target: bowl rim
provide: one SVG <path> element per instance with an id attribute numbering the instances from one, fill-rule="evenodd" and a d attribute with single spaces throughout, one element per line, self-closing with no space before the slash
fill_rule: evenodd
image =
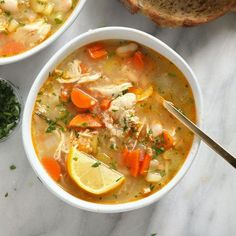
<path id="1" fill-rule="evenodd" d="M 71 25 L 76 19 L 80 13 L 85 4 L 87 0 L 79 0 L 77 5 L 73 10 L 69 17 L 66 20 L 62 26 L 57 29 L 59 30 L 56 31 L 45 40 L 36 46 L 24 52 L 13 56 L 5 57 L 0 57 L 0 65 L 4 65 L 14 63 L 25 59 L 39 52 L 47 47 L 59 38 Z"/>
<path id="2" fill-rule="evenodd" d="M 69 42 L 56 53 L 46 64 L 40 72 L 30 90 L 25 106 L 22 124 L 22 132 L 23 144 L 29 161 L 36 174 L 42 181 L 49 190 L 62 200 L 75 207 L 88 211 L 104 213 L 113 213 L 129 211 L 149 205 L 157 201 L 174 187 L 184 176 L 191 165 L 198 151 L 200 143 L 200 140 L 195 136 L 189 153 L 183 165 L 171 181 L 160 190 L 147 197 L 139 200 L 126 203 L 114 204 L 101 204 L 89 202 L 75 197 L 64 190 L 54 181 L 49 176 L 42 166 L 35 152 L 32 141 L 31 134 L 31 120 L 33 108 L 37 93 L 41 86 L 47 78 L 48 73 L 67 56 L 71 54 L 74 50 L 92 42 L 109 39 L 119 39 L 135 41 L 155 50 L 164 56 L 176 65 L 186 77 L 192 89 L 196 105 L 197 125 L 201 127 L 202 125 L 202 94 L 197 80 L 192 70 L 182 57 L 164 43 L 155 37 L 144 32 L 135 29 L 123 27 L 105 27 L 91 30 L 75 38 Z"/>

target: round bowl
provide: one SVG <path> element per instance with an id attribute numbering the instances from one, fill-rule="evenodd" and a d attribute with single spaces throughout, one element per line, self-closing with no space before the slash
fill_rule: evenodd
<path id="1" fill-rule="evenodd" d="M 55 41 L 58 37 L 62 35 L 64 31 L 68 29 L 69 27 L 74 21 L 81 11 L 86 1 L 87 0 L 79 0 L 78 4 L 77 5 L 65 22 L 59 29 L 44 41 L 36 46 L 24 52 L 17 55 L 12 56 L 8 57 L 0 57 L 0 65 L 8 64 L 23 60 L 37 53 L 45 48 Z"/>
<path id="2" fill-rule="evenodd" d="M 0 81 L 4 81 L 9 87 L 11 87 L 15 96 L 17 101 L 20 105 L 20 109 L 19 118 L 18 118 L 16 126 L 10 131 L 8 135 L 1 139 L 0 138 L 0 143 L 4 142 L 13 135 L 17 132 L 20 126 L 21 122 L 23 106 L 22 98 L 19 92 L 19 90 L 13 83 L 8 80 L 4 79 L 0 77 Z"/>
<path id="3" fill-rule="evenodd" d="M 99 40 L 114 39 L 128 40 L 135 41 L 148 47 L 158 52 L 167 58 L 177 66 L 183 73 L 186 77 L 193 91 L 193 93 L 196 103 L 197 125 L 201 127 L 202 99 L 200 89 L 196 78 L 190 67 L 188 65 L 178 54 L 160 40 L 146 33 L 134 29 L 121 27 L 106 27 L 92 30 L 77 37 L 69 42 L 54 55 L 43 68 L 36 79 L 29 93 L 26 103 L 23 115 L 22 134 L 24 146 L 28 159 L 36 173 L 48 189 L 61 199 L 73 206 L 86 210 L 95 212 L 110 213 L 129 211 L 149 205 L 157 201 L 174 187 L 186 173 L 195 157 L 199 148 L 200 140 L 195 137 L 190 152 L 181 168 L 170 182 L 159 191 L 145 198 L 132 202 L 117 204 L 99 204 L 85 201 L 75 197 L 64 190 L 55 182 L 52 180 L 42 166 L 35 152 L 32 141 L 31 134 L 31 122 L 34 105 L 38 91 L 47 78 L 49 73 L 66 57 L 76 50 L 76 49 L 88 44 Z"/>

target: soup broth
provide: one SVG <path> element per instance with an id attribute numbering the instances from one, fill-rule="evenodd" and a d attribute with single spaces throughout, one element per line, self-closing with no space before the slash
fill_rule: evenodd
<path id="1" fill-rule="evenodd" d="M 57 30 L 65 21 L 69 16 L 78 2 L 78 0 L 17 0 L 1 0 L 0 3 L 0 57 L 6 57 L 16 55 L 23 52 L 28 50 L 36 46 L 45 40 Z"/>
<path id="2" fill-rule="evenodd" d="M 173 178 L 184 163 L 193 142 L 193 134 L 174 118 L 162 105 L 160 101 L 160 96 L 172 102 L 188 117 L 195 122 L 196 118 L 194 98 L 189 84 L 181 71 L 167 59 L 158 53 L 138 43 L 120 40 L 108 40 L 97 42 L 80 48 L 70 55 L 55 68 L 41 88 L 37 96 L 32 121 L 32 137 L 37 156 L 49 174 L 64 190 L 77 197 L 84 200 L 98 203 L 122 203 L 141 199 L 159 190 Z M 103 181 L 102 189 L 99 181 Z"/>

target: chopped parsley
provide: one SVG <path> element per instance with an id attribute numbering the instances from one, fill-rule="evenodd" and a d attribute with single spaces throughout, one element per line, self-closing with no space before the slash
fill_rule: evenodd
<path id="1" fill-rule="evenodd" d="M 56 24 L 62 24 L 63 22 L 63 20 L 59 18 L 55 18 L 54 20 Z"/>
<path id="2" fill-rule="evenodd" d="M 120 177 L 117 179 L 116 180 L 117 183 L 122 177 L 123 176 Z"/>
<path id="3" fill-rule="evenodd" d="M 56 125 L 57 127 L 56 121 L 50 120 L 47 121 L 48 125 L 48 126 L 46 130 L 46 133 L 50 133 L 55 130 L 56 130 Z"/>
<path id="4" fill-rule="evenodd" d="M 76 161 L 79 159 L 76 157 L 74 157 L 73 160 Z"/>
<path id="5" fill-rule="evenodd" d="M 150 190 L 152 191 L 155 187 L 155 185 L 151 183 L 149 186 Z"/>
<path id="6" fill-rule="evenodd" d="M 115 143 L 111 143 L 110 148 L 110 149 L 115 150 L 116 148 L 116 144 Z"/>
<path id="7" fill-rule="evenodd" d="M 167 74 L 171 77 L 176 77 L 176 73 L 170 72 Z"/>
<path id="8" fill-rule="evenodd" d="M 21 107 L 19 102 L 14 92 L 12 87 L 5 81 L 4 80 L 0 80 L 0 139 L 1 139 L 9 135 L 11 131 L 15 128 L 19 121 L 20 113 L 21 111 Z"/>
<path id="9" fill-rule="evenodd" d="M 9 168 L 11 169 L 9 170 L 15 170 L 16 168 L 16 166 L 15 165 L 11 165 Z"/>
<path id="10" fill-rule="evenodd" d="M 96 162 L 95 163 L 90 166 L 94 168 L 95 168 L 101 165 L 101 162 L 98 161 Z"/>
<path id="11" fill-rule="evenodd" d="M 155 155 L 152 157 L 155 158 L 164 152 L 165 150 L 163 147 L 159 148 L 155 146 L 152 146 L 153 151 L 154 149 Z"/>
<path id="12" fill-rule="evenodd" d="M 165 170 L 163 170 L 159 172 L 162 178 L 163 177 L 166 175 Z"/>
<path id="13" fill-rule="evenodd" d="M 82 125 L 80 126 L 87 127 L 88 125 L 88 123 L 84 122 L 80 124 Z"/>
<path id="14" fill-rule="evenodd" d="M 8 197 L 8 192 L 6 192 L 4 196 L 6 197 L 4 198 Z"/>

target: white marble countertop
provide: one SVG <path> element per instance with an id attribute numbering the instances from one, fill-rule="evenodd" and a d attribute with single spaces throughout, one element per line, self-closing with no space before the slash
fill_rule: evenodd
<path id="1" fill-rule="evenodd" d="M 190 170 L 182 181 L 168 194 L 157 203 L 145 208 L 128 213 L 114 214 L 98 214 L 87 212 L 74 208 L 59 200 L 46 189 L 38 180 L 27 160 L 23 149 L 20 130 L 5 143 L 0 143 L 0 236 L 7 236 L 63 236 L 149 236 L 155 233 L 159 236 L 236 236 L 236 171 L 203 144 Z M 175 29 L 162 29 L 158 28 L 143 16 L 137 15 L 133 16 L 129 14 L 117 0 L 88 0 L 84 10 L 67 32 L 55 43 L 40 53 L 24 61 L 10 65 L 0 66 L 0 77 L 7 78 L 20 87 L 20 92 L 25 100 L 35 77 L 48 59 L 63 45 L 75 36 L 92 28 L 115 25 L 133 27 L 150 33 L 162 40 L 183 56 L 196 73 L 203 93 L 204 103 L 204 129 L 229 150 L 236 155 L 236 91 L 236 14 L 230 14 L 209 24 L 193 28 Z M 16 165 L 16 170 L 8 169 L 11 164 Z M 8 192 L 8 197 L 3 196 Z"/>

